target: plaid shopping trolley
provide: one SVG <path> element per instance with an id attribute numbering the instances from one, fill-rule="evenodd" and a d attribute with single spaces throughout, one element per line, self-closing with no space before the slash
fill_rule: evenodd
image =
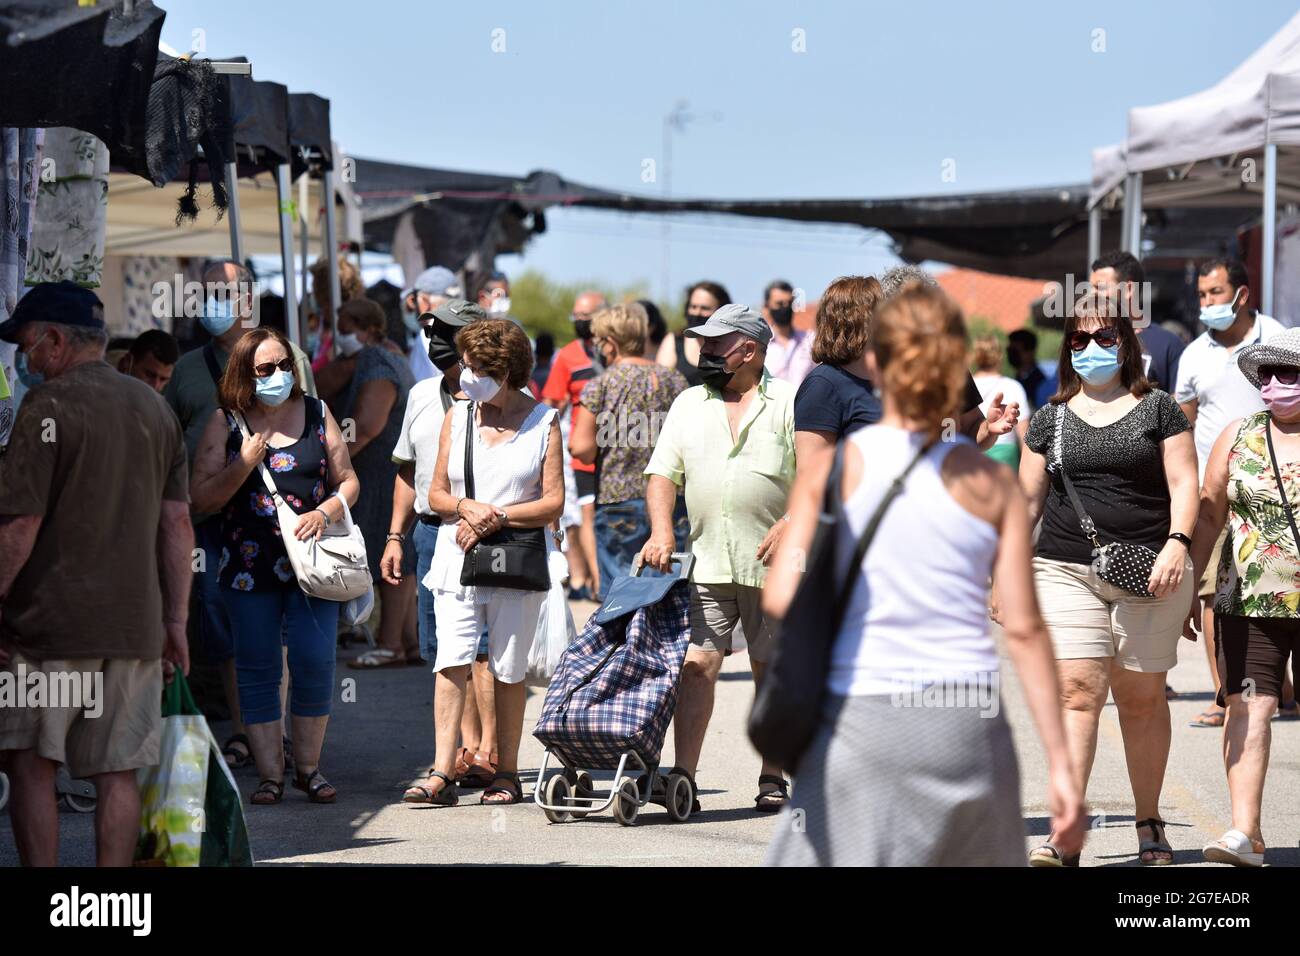
<path id="1" fill-rule="evenodd" d="M 695 801 L 690 780 L 682 774 L 660 775 L 657 764 L 677 700 L 682 666 L 689 643 L 689 577 L 695 558 L 687 552 L 671 555 L 679 573 L 671 577 L 642 576 L 640 563 L 611 585 L 607 598 L 563 655 L 552 678 L 534 734 L 546 746 L 534 798 L 552 823 L 562 823 L 613 807 L 614 816 L 622 825 L 634 824 L 638 810 L 648 802 L 663 803 L 674 820 L 686 820 Z M 590 770 L 614 770 L 614 783 L 607 794 L 597 791 Z M 561 764 L 563 771 L 547 778 L 547 767 L 552 756 Z M 639 779 L 624 773 L 631 767 L 642 771 Z"/>

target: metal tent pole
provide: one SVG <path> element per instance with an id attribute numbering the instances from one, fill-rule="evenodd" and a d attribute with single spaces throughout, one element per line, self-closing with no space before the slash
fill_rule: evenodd
<path id="1" fill-rule="evenodd" d="M 1100 254 L 1101 232 L 1101 207 L 1099 203 L 1089 210 L 1087 246 L 1087 262 L 1085 266 L 1085 274 L 1091 269 L 1091 264 L 1099 258 Z"/>
<path id="2" fill-rule="evenodd" d="M 329 284 L 329 314 L 331 318 L 331 343 L 337 342 L 337 315 L 340 304 L 341 296 L 337 249 L 334 184 L 334 171 L 326 168 L 323 172 L 322 188 L 325 220 L 323 235 L 323 253 L 328 264 Z"/>
<path id="3" fill-rule="evenodd" d="M 285 317 L 290 341 L 301 348 L 300 324 L 297 320 L 298 307 L 294 273 L 292 203 L 290 191 L 290 165 L 282 162 L 276 170 L 278 201 Z"/>
<path id="4" fill-rule="evenodd" d="M 237 162 L 227 162 L 225 166 L 225 175 L 228 200 L 227 216 L 229 221 L 231 258 L 241 264 L 244 263 L 239 201 L 237 166 Z"/>
<path id="5" fill-rule="evenodd" d="M 1141 259 L 1142 207 L 1142 173 L 1130 173 L 1130 191 L 1126 198 L 1126 208 L 1129 204 L 1129 195 L 1131 195 L 1131 206 L 1129 222 L 1129 233 L 1127 248 L 1137 258 Z"/>
<path id="6" fill-rule="evenodd" d="M 309 198 L 309 185 L 306 173 L 299 180 L 299 209 L 301 240 L 301 296 L 298 320 L 305 339 L 306 335 L 308 285 L 309 229 L 308 212 Z"/>
<path id="7" fill-rule="evenodd" d="M 1277 200 L 1277 146 L 1274 142 L 1265 145 L 1264 162 L 1263 223 L 1263 243 L 1261 273 L 1261 310 L 1266 314 L 1271 314 L 1273 310 L 1274 290 Z"/>

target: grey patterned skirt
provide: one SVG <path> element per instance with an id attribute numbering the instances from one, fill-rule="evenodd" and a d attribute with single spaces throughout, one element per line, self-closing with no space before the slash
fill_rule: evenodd
<path id="1" fill-rule="evenodd" d="M 1001 715 L 986 717 L 975 707 L 908 707 L 896 705 L 890 696 L 844 697 L 827 695 L 822 726 L 801 763 L 789 805 L 780 814 L 765 865 L 778 866 L 1025 866 L 1025 828 L 1021 817 L 1018 769 L 1009 726 Z"/>

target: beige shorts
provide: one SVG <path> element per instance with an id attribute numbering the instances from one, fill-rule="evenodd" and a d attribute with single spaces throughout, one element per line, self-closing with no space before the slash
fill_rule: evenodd
<path id="1" fill-rule="evenodd" d="M 763 662 L 767 661 L 772 645 L 772 635 L 766 619 L 761 610 L 762 589 L 736 584 L 692 584 L 690 610 L 691 646 L 729 655 L 732 651 L 733 635 L 738 628 L 754 661 Z"/>
<path id="2" fill-rule="evenodd" d="M 35 749 L 39 756 L 66 765 L 73 778 L 81 779 L 104 773 L 131 771 L 158 764 L 161 723 L 162 668 L 159 660 L 114 659 L 32 660 L 16 652 L 0 670 L 0 751 Z M 23 694 L 22 704 L 6 694 L 12 689 Z M 34 696 L 36 686 L 44 686 L 44 700 Z M 16 678 L 22 673 L 27 679 L 21 682 Z M 32 680 L 37 671 L 43 676 Z"/>
<path id="3" fill-rule="evenodd" d="M 1145 598 L 1100 580 L 1092 566 L 1035 557 L 1033 561 L 1034 581 L 1041 612 L 1050 631 L 1056 659 L 1114 658 L 1124 669 L 1145 673 L 1167 672 L 1176 664 L 1178 643 L 1194 589 L 1190 561 L 1178 590 L 1163 598 Z"/>
<path id="4" fill-rule="evenodd" d="M 1229 522 L 1225 520 L 1225 524 L 1216 541 L 1198 587 L 1198 596 L 1202 598 L 1211 598 L 1215 595 L 1217 588 L 1217 577 L 1222 550 L 1229 535 Z"/>

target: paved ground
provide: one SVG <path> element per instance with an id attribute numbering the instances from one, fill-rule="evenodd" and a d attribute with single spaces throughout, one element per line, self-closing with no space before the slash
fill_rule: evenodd
<path id="1" fill-rule="evenodd" d="M 254 852 L 263 864 L 555 864 L 754 865 L 761 862 L 775 820 L 752 812 L 758 765 L 742 731 L 752 695 L 746 656 L 732 657 L 724 671 L 698 781 L 706 813 L 683 824 L 671 824 L 662 808 L 647 806 L 635 828 L 620 827 L 608 814 L 559 826 L 548 825 L 537 806 L 426 808 L 398 804 L 403 787 L 427 765 L 431 756 L 431 677 L 424 668 L 400 668 L 361 673 L 339 668 L 339 679 L 356 678 L 356 703 L 338 704 L 331 724 L 324 769 L 342 795 L 335 806 L 315 806 L 291 788 L 281 806 L 247 808 Z M 1172 704 L 1174 735 L 1163 809 L 1178 864 L 1201 864 L 1199 847 L 1228 826 L 1228 802 L 1216 731 L 1188 729 L 1186 723 L 1204 707 L 1209 695 L 1209 674 L 1200 646 L 1182 642 L 1179 665 L 1169 680 L 1184 695 Z M 1098 817 L 1084 856 L 1083 865 L 1135 865 L 1136 839 L 1114 706 L 1106 707 L 1089 801 Z M 1299 864 L 1300 808 L 1293 799 L 1300 781 L 1300 723 L 1277 724 L 1265 806 L 1265 836 L 1272 845 L 1267 858 L 1272 865 Z M 1006 667 L 1005 706 L 1014 730 L 1020 759 L 1027 847 L 1039 843 L 1047 831 L 1042 755 L 1017 682 Z M 85 865 L 93 861 L 91 816 L 62 814 L 62 862 Z M 0 812 L 0 866 L 16 863 L 8 814 Z M 520 761 L 531 784 L 542 752 L 528 732 Z M 534 723 L 543 698 L 540 691 L 529 692 L 526 729 Z M 237 776 L 246 795 L 257 782 L 251 769 Z M 586 604 L 576 615 L 583 620 L 592 607 Z M 664 766 L 671 764 L 671 731 Z M 215 725 L 219 738 L 227 728 Z"/>

